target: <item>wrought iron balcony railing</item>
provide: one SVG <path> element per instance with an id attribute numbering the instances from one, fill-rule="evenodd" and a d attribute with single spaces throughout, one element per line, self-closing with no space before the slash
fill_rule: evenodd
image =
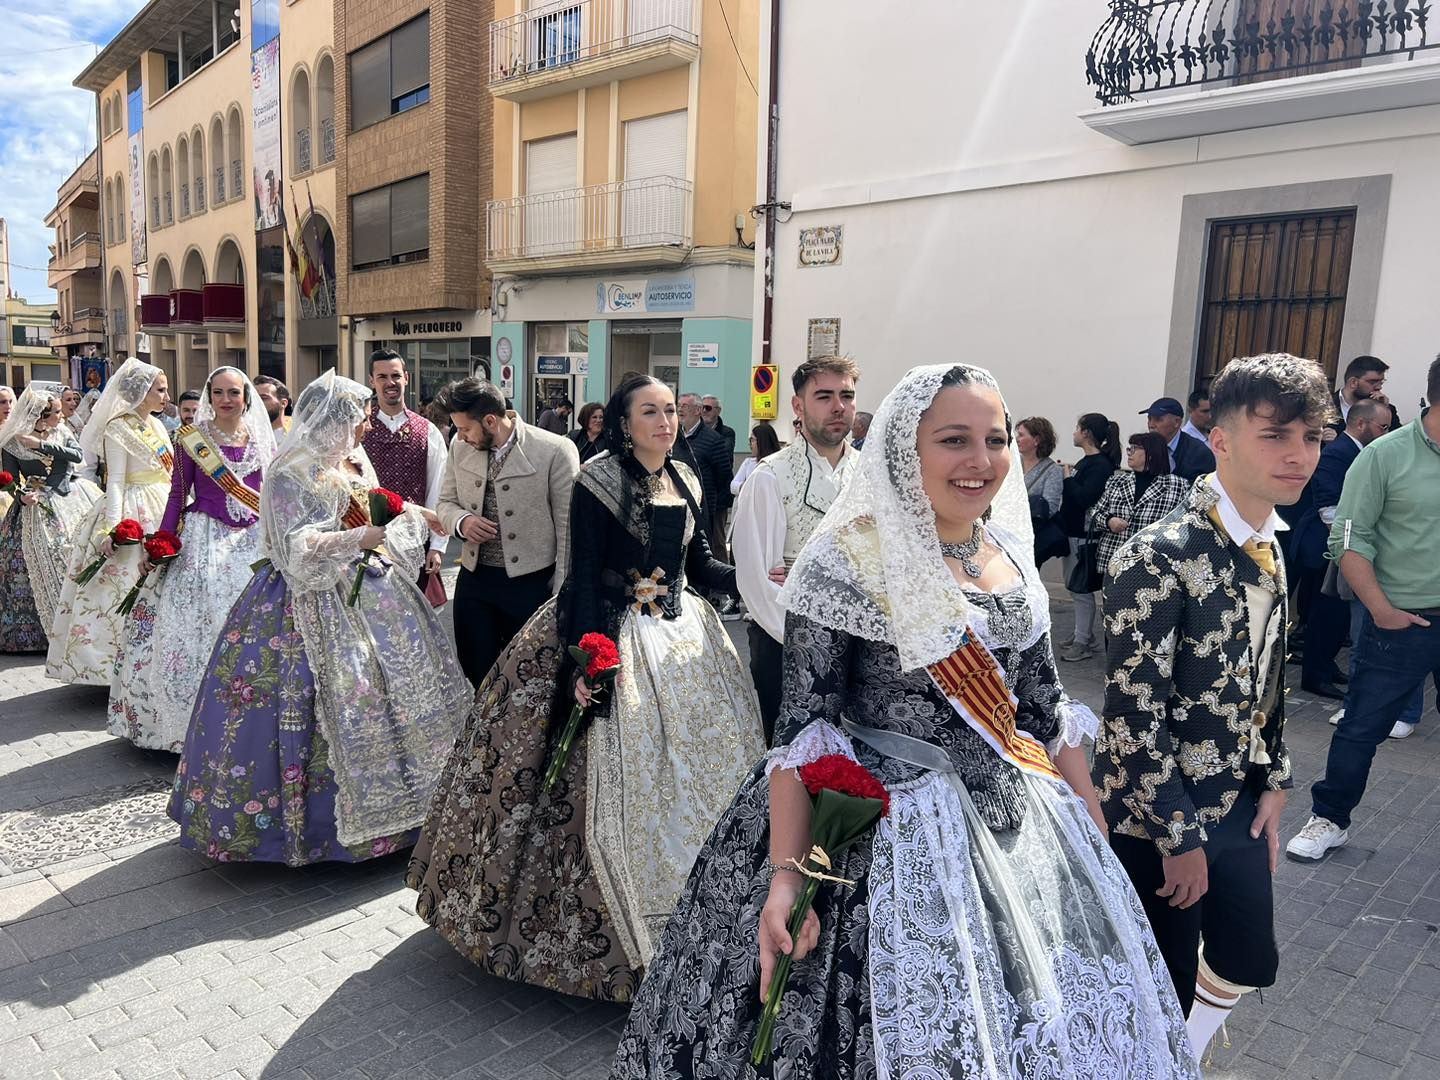
<path id="1" fill-rule="evenodd" d="M 206 209 L 206 189 L 204 175 L 199 175 L 194 181 L 194 204 L 196 213 L 203 213 Z"/>
<path id="2" fill-rule="evenodd" d="M 322 119 L 320 127 L 321 133 L 321 145 L 320 164 L 324 165 L 334 161 L 336 156 L 336 136 L 334 120 L 330 118 Z"/>
<path id="3" fill-rule="evenodd" d="M 692 245 L 692 185 L 686 179 L 659 176 L 493 201 L 487 206 L 487 253 L 490 260 L 520 259 L 597 254 L 660 246 L 687 248 Z"/>
<path id="4" fill-rule="evenodd" d="M 218 205 L 225 203 L 226 198 L 225 167 L 221 165 L 214 168 L 214 194 L 215 204 Z"/>
<path id="5" fill-rule="evenodd" d="M 1340 70 L 1372 60 L 1405 61 L 1419 51 L 1440 47 L 1440 42 L 1427 36 L 1432 6 L 1429 0 L 1110 0 L 1110 15 L 1094 36 L 1086 60 L 1086 76 L 1102 106 L 1119 104 L 1156 91 L 1249 83 Z"/>
<path id="6" fill-rule="evenodd" d="M 244 190 L 243 161 L 237 158 L 231 161 L 231 181 L 230 190 L 232 199 L 240 197 Z"/>
<path id="7" fill-rule="evenodd" d="M 188 217 L 191 212 L 190 187 L 188 183 L 183 183 L 180 187 L 180 214 L 182 218 Z"/>
<path id="8" fill-rule="evenodd" d="M 560 0 L 490 23 L 490 81 L 494 83 L 614 53 L 629 47 L 669 39 L 697 44 L 692 0 Z"/>
<path id="9" fill-rule="evenodd" d="M 297 172 L 309 172 L 312 167 L 311 133 L 309 127 L 297 129 L 296 136 L 296 142 Z"/>

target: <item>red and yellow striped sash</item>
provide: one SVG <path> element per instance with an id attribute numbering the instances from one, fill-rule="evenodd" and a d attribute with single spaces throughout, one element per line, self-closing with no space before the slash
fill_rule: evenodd
<path id="1" fill-rule="evenodd" d="M 237 477 L 219 449 L 207 438 L 203 431 L 193 426 L 184 426 L 176 432 L 176 440 L 201 470 L 227 494 L 258 515 L 260 508 L 259 492 L 245 484 Z"/>
<path id="2" fill-rule="evenodd" d="M 933 681 L 968 725 L 975 730 L 1005 759 L 1020 768 L 1057 780 L 1062 779 L 1042 744 L 1016 728 L 1016 709 L 1018 702 L 1007 686 L 996 660 L 974 634 L 967 632 L 966 640 L 952 655 L 929 666 L 927 670 Z"/>

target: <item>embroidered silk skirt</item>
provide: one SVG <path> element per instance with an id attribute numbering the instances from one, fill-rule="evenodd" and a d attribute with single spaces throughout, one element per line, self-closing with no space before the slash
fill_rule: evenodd
<path id="1" fill-rule="evenodd" d="M 46 629 L 37 610 L 30 572 L 24 548 L 24 533 L 27 525 L 22 504 L 16 498 L 0 522 L 0 653 L 29 653 L 46 651 L 47 643 Z"/>

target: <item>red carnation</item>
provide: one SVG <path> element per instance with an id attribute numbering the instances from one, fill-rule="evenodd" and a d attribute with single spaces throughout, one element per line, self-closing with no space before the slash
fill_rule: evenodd
<path id="1" fill-rule="evenodd" d="M 383 497 L 392 515 L 398 516 L 404 513 L 405 506 L 404 501 L 401 496 L 394 492 L 383 488 L 377 488 L 374 493 Z"/>
<path id="2" fill-rule="evenodd" d="M 883 808 L 880 816 L 887 816 L 889 807 L 889 794 L 885 787 L 866 769 L 847 756 L 839 754 L 829 754 L 821 757 L 799 769 L 799 777 L 811 795 L 816 797 L 823 790 L 831 790 L 841 794 L 880 801 Z"/>
<path id="3" fill-rule="evenodd" d="M 589 659 L 585 667 L 586 677 L 592 681 L 602 673 L 620 666 L 620 657 L 616 643 L 604 634 L 591 632 L 582 636 L 579 643 L 579 649 L 588 655 Z"/>
<path id="4" fill-rule="evenodd" d="M 180 537 L 169 530 L 159 530 L 144 541 L 145 551 L 151 562 L 160 563 L 178 556 L 183 545 Z"/>
<path id="5" fill-rule="evenodd" d="M 14 482 L 14 477 L 12 473 L 8 471 L 0 471 L 0 487 L 10 487 Z"/>
<path id="6" fill-rule="evenodd" d="M 111 533 L 112 538 L 116 544 L 133 544 L 141 542 L 145 535 L 142 525 L 134 519 L 125 518 L 121 520 L 114 528 Z"/>

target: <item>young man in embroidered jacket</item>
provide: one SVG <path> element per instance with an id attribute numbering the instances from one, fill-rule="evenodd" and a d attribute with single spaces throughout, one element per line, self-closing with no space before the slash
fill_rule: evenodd
<path id="1" fill-rule="evenodd" d="M 1094 768 L 1095 783 L 1111 830 L 1111 845 L 1137 888 L 1189 1019 L 1192 1046 L 1198 1056 L 1244 991 L 1272 985 L 1278 965 L 1271 881 L 1277 862 L 1279 821 L 1291 783 L 1290 757 L 1283 741 L 1286 578 L 1274 532 L 1284 526 L 1273 508 L 1297 500 L 1318 463 L 1323 431 L 1332 411 L 1326 379 L 1317 364 L 1281 353 L 1233 360 L 1210 389 L 1216 472 L 1198 479 L 1187 505 L 1137 534 L 1113 559 L 1104 596 L 1108 637 L 1106 701 Z"/>

